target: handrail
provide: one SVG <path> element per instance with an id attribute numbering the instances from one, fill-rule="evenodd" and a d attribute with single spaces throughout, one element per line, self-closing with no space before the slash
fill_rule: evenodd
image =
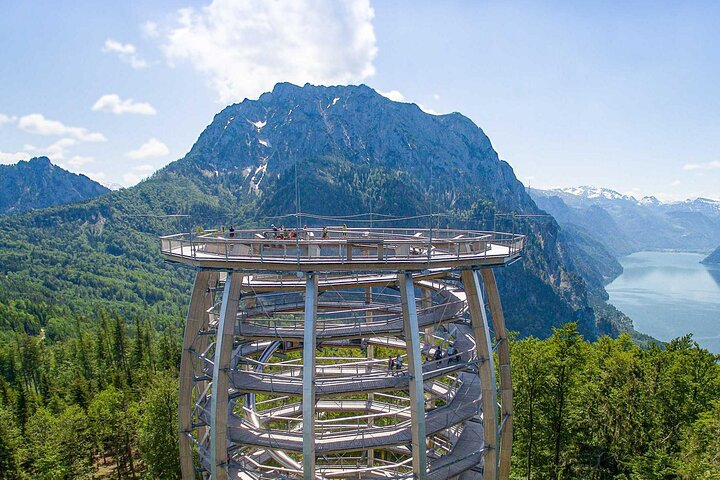
<path id="1" fill-rule="evenodd" d="M 172 234 L 160 237 L 161 252 L 170 258 L 198 260 L 267 262 L 298 263 L 329 261 L 342 264 L 351 263 L 390 263 L 394 261 L 411 261 L 415 263 L 431 263 L 436 260 L 464 259 L 513 256 L 524 248 L 525 236 L 513 233 L 457 230 L 434 230 L 410 229 L 329 229 L 325 237 L 320 229 L 301 230 L 295 238 L 286 237 L 286 233 L 277 233 L 259 229 L 236 230 L 231 238 L 229 233 L 217 231 L 200 235 L 189 233 Z"/>

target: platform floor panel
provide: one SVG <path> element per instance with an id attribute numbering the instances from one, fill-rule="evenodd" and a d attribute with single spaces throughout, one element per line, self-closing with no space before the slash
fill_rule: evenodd
<path id="1" fill-rule="evenodd" d="M 464 473 L 472 468 L 481 466 L 484 455 L 483 447 L 484 445 L 484 434 L 482 425 L 474 421 L 467 421 L 461 434 L 452 449 L 450 453 L 439 458 L 430 463 L 429 468 L 428 480 L 445 480 Z M 467 478 L 474 478 L 472 474 Z"/>

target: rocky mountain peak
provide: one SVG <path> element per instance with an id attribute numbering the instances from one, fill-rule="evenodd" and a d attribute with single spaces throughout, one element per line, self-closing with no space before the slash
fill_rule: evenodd
<path id="1" fill-rule="evenodd" d="M 34 157 L 32 158 L 27 162 L 31 165 L 41 167 L 49 167 L 53 166 L 49 158 L 45 156 L 41 156 L 39 157 Z"/>
<path id="2" fill-rule="evenodd" d="M 0 165 L 0 214 L 13 214 L 31 210 L 93 198 L 106 193 L 109 189 L 83 175 L 69 172 L 51 163 L 48 157 L 42 156 L 33 158 L 28 161 L 21 161 L 13 165 Z"/>
<path id="3" fill-rule="evenodd" d="M 272 195 L 277 185 L 288 181 L 297 164 L 300 176 L 319 176 L 337 188 L 337 183 L 329 180 L 353 167 L 353 175 L 363 181 L 375 175 L 398 178 L 413 177 L 403 182 L 403 188 L 416 190 L 416 196 L 423 196 L 428 192 L 446 195 L 449 203 L 457 192 L 473 188 L 479 198 L 504 199 L 518 210 L 535 208 L 507 163 L 500 161 L 485 133 L 469 119 L 459 114 L 429 115 L 414 104 L 392 101 L 365 85 L 343 86 L 318 86 L 307 84 L 302 87 L 287 83 L 281 83 L 255 100 L 247 100 L 224 108 L 201 135 L 186 157 L 165 168 L 159 175 L 189 175 L 200 178 L 206 183 L 227 185 L 233 195 L 240 198 Z"/>

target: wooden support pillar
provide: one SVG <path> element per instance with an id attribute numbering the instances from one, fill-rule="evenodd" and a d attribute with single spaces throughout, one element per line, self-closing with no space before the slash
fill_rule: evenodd
<path id="1" fill-rule="evenodd" d="M 513 429 L 513 402 L 510 357 L 510 351 L 502 307 L 493 269 L 481 269 L 481 274 L 487 297 L 497 345 L 498 365 L 500 385 L 501 407 L 501 421 L 502 429 L 500 433 L 499 463 L 498 474 L 499 480 L 508 480 L 510 475 Z"/>
<path id="2" fill-rule="evenodd" d="M 487 315 L 484 304 L 480 280 L 476 271 L 463 270 L 461 276 L 467 298 L 479 363 L 478 367 L 481 384 L 482 400 L 482 416 L 484 431 L 484 440 L 486 451 L 484 459 L 483 480 L 497 480 L 498 436 L 497 407 L 497 388 L 492 347 L 492 339 L 490 333 Z"/>
<path id="3" fill-rule="evenodd" d="M 303 480 L 315 480 L 316 459 L 315 444 L 315 409 L 316 345 L 316 329 L 318 282 L 317 275 L 311 272 L 306 274 L 303 347 L 302 388 L 303 442 Z"/>
<path id="4" fill-rule="evenodd" d="M 211 274 L 207 271 L 198 271 L 195 276 L 195 281 L 188 311 L 184 333 L 180 370 L 179 399 L 178 405 L 179 435 L 179 446 L 182 480 L 195 480 L 195 471 L 193 459 L 193 444 L 191 440 L 193 417 L 193 390 L 195 373 L 195 356 L 194 349 L 199 348 L 198 339 L 200 330 L 207 325 L 208 317 L 207 311 L 212 296 L 208 291 Z"/>
<path id="5" fill-rule="evenodd" d="M 211 472 L 212 480 L 228 480 L 227 462 L 229 401 L 229 376 L 227 371 L 230 367 L 233 348 L 234 333 L 239 305 L 242 279 L 242 275 L 238 273 L 228 273 L 226 278 L 216 335 L 213 371 L 212 395 L 210 405 L 210 450 Z"/>
<path id="6" fill-rule="evenodd" d="M 412 463 L 414 478 L 422 480 L 427 479 L 427 460 L 424 394 L 422 364 L 420 349 L 420 337 L 414 288 L 412 274 L 402 271 L 399 275 L 399 283 L 402 302 L 403 322 L 408 359 L 410 404 L 411 411 Z"/>

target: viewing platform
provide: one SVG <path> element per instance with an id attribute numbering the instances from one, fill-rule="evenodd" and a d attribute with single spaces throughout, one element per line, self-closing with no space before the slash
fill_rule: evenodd
<path id="1" fill-rule="evenodd" d="M 195 269 L 195 279 L 186 322 L 180 370 L 179 409 L 180 452 L 182 480 L 194 480 L 199 470 L 205 480 L 330 479 L 509 480 L 513 415 L 508 336 L 493 267 L 507 266 L 521 257 L 526 238 L 520 234 L 466 230 L 349 228 L 344 226 L 290 230 L 282 228 L 205 231 L 160 237 L 163 259 Z"/>
<path id="2" fill-rule="evenodd" d="M 489 267 L 504 266 L 518 259 L 525 245 L 525 235 L 511 233 L 440 229 L 390 229 L 326 227 L 295 230 L 294 237 L 287 231 L 256 229 L 230 231 L 205 231 L 201 233 L 183 233 L 161 237 L 161 251 L 166 260 L 205 269 L 249 271 L 336 272 L 391 272 L 451 268 Z"/>

